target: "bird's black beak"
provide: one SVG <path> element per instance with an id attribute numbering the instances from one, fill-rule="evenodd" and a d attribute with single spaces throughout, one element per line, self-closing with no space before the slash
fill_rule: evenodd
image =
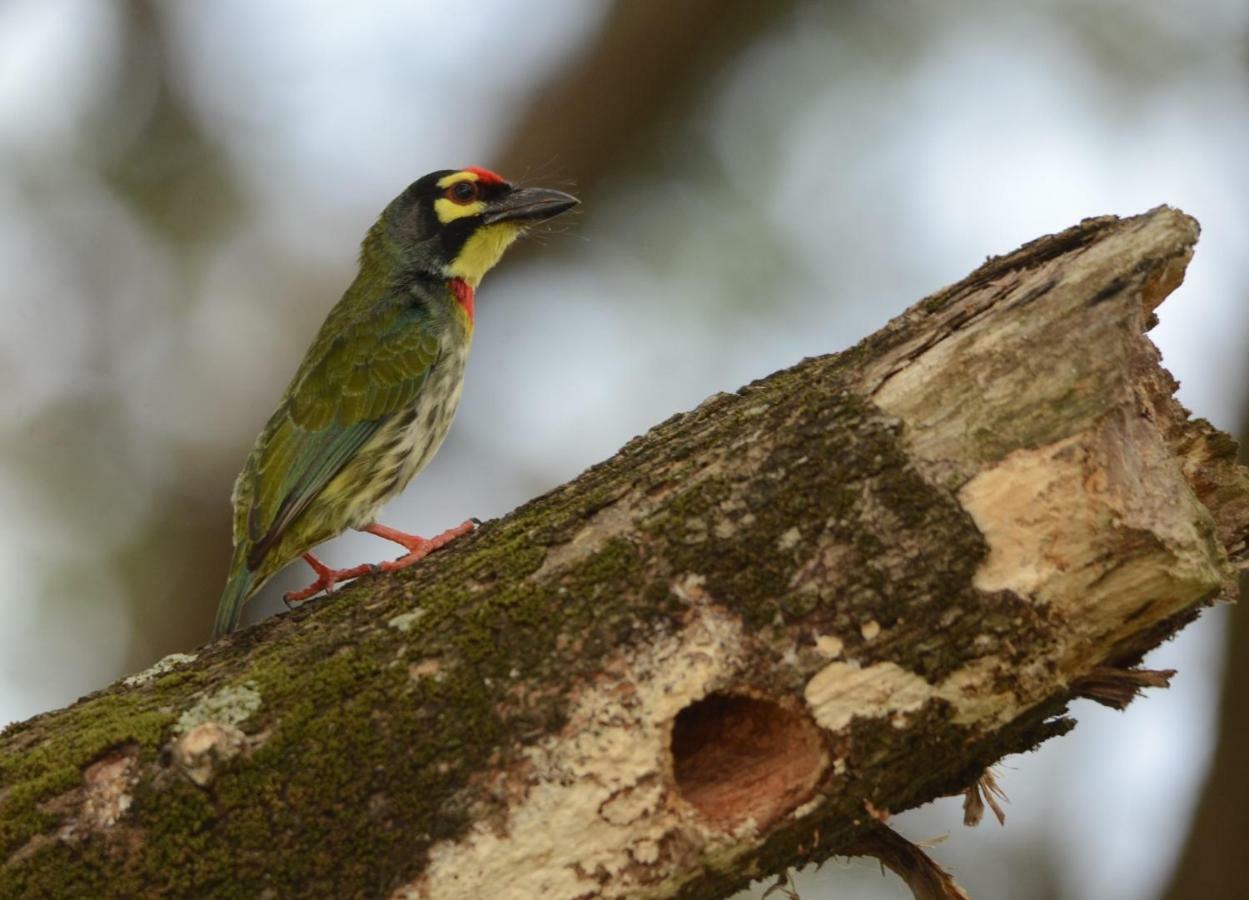
<path id="1" fill-rule="evenodd" d="M 484 224 L 492 224 L 507 221 L 514 221 L 530 223 L 542 221 L 555 216 L 571 208 L 580 202 L 577 198 L 557 190 L 541 188 L 518 188 L 490 203 L 483 215 Z"/>

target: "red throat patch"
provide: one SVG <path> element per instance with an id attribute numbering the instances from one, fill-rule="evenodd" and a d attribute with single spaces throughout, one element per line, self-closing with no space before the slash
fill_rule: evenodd
<path id="1" fill-rule="evenodd" d="M 461 171 L 470 172 L 478 176 L 478 180 L 483 183 L 492 184 L 501 184 L 505 183 L 505 179 L 493 171 L 481 167 L 473 166 L 468 166 Z"/>
<path id="2" fill-rule="evenodd" d="M 474 289 L 468 282 L 460 278 L 452 278 L 448 283 L 459 304 L 464 310 L 468 318 L 470 325 L 474 324 Z"/>

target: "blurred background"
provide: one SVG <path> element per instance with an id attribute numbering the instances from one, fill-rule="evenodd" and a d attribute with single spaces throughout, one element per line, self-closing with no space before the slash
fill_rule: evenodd
<path id="1" fill-rule="evenodd" d="M 474 3 L 90 0 L 0 0 L 0 560 L 7 586 L 0 598 L 0 725 L 49 709 L 206 638 L 229 554 L 229 493 L 236 471 L 327 311 L 353 276 L 357 244 L 374 217 L 408 182 L 433 168 L 485 164 L 515 179 L 575 190 L 582 211 L 515 251 L 479 294 L 476 344 L 457 426 L 435 462 L 387 512 L 386 522 L 425 534 L 473 516 L 492 517 L 569 478 L 670 414 L 811 355 L 843 349 L 989 256 L 1097 213 L 1135 214 L 1165 201 L 1198 217 L 1205 231 L 1184 287 L 1164 305 L 1155 336 L 1190 408 L 1231 432 L 1245 433 L 1245 342 L 1249 327 L 1249 6 L 1241 0 L 1053 0 L 1039 3 L 560 0 L 478 0 Z M 953 799 L 895 818 L 909 839 L 951 838 L 931 851 L 976 898 L 1189 898 L 1230 896 L 1249 882 L 1249 699 L 1249 631 L 1243 609 L 1216 608 L 1148 662 L 1180 669 L 1174 685 L 1119 714 L 1079 702 L 1076 733 L 1002 767 L 1009 823 L 964 830 Z M 907 890 L 868 861 L 852 859 L 796 875 L 802 898 L 904 898 Z M 356 534 L 329 544 L 325 556 L 338 565 L 394 555 L 392 546 Z M 254 621 L 309 574 L 295 565 L 249 608 Z"/>

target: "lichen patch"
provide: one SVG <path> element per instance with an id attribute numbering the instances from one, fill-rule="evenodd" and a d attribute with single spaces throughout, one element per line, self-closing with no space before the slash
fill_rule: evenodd
<path id="1" fill-rule="evenodd" d="M 395 616 L 387 621 L 387 626 L 403 633 L 409 632 L 415 624 L 423 618 L 426 610 L 418 609 Z"/>
<path id="2" fill-rule="evenodd" d="M 184 711 L 174 727 L 174 737 L 168 748 L 176 767 L 197 785 L 203 787 L 214 779 L 223 763 L 264 743 L 268 736 L 268 731 L 252 735 L 246 735 L 240 727 L 260 709 L 263 699 L 252 681 L 230 685 L 199 699 L 191 708 Z"/>
<path id="3" fill-rule="evenodd" d="M 182 713 L 174 727 L 175 734 L 184 735 L 199 725 L 208 722 L 214 722 L 220 725 L 239 726 L 259 710 L 262 704 L 261 696 L 254 683 L 250 681 L 237 685 L 226 686 L 212 694 L 201 698 L 193 706 Z"/>
<path id="4" fill-rule="evenodd" d="M 797 526 L 792 526 L 780 535 L 777 541 L 777 546 L 779 550 L 784 551 L 789 550 L 796 546 L 800 541 L 802 536 L 801 531 Z"/>
<path id="5" fill-rule="evenodd" d="M 128 687 L 136 687 L 147 683 L 162 675 L 166 674 L 179 666 L 190 664 L 198 658 L 196 654 L 173 653 L 164 657 L 144 671 L 131 675 L 124 679 L 123 684 Z"/>

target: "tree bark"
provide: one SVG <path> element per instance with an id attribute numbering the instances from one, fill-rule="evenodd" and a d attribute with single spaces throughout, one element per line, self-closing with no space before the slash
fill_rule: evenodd
<path id="1" fill-rule="evenodd" d="M 873 854 L 908 880 L 919 897 L 961 896 L 952 879 L 883 824 L 889 813 L 977 787 L 988 764 L 1069 729 L 1064 704 L 1081 693 L 1118 705 L 1163 676 L 1126 669 L 1234 585 L 1249 533 L 1249 479 L 1235 461 L 1235 444 L 1173 400 L 1174 384 L 1144 333 L 1160 301 L 1180 283 L 1199 228 L 1183 213 L 1164 207 L 1135 218 L 1097 218 L 988 262 L 965 280 L 928 298 L 850 351 L 805 362 L 664 422 L 605 462 L 401 574 L 366 579 L 321 602 L 157 666 L 64 709 L 9 728 L 0 737 L 0 896 L 117 896 L 509 898 L 723 897 L 755 878 L 837 854 Z"/>

